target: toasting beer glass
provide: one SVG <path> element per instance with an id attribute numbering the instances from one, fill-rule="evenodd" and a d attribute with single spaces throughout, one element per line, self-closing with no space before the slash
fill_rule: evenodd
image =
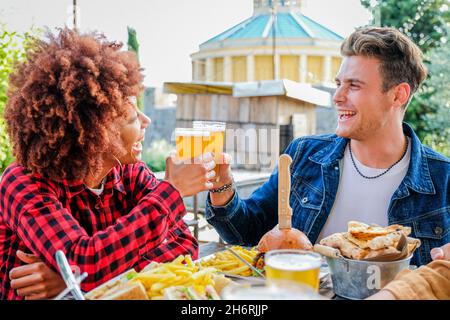
<path id="1" fill-rule="evenodd" d="M 214 159 L 217 165 L 222 163 L 221 153 L 222 154 L 224 146 L 226 122 L 201 121 L 193 121 L 193 129 L 199 129 L 206 130 L 210 132 L 210 142 L 205 147 L 205 152 L 212 152 L 214 155 Z M 215 169 L 216 177 L 215 181 L 219 182 L 220 177 L 219 176 L 220 171 L 219 170 L 219 166 L 216 165 Z"/>
<path id="2" fill-rule="evenodd" d="M 178 160 L 184 163 L 194 163 L 195 159 L 200 159 L 200 156 L 207 152 L 205 147 L 211 143 L 211 133 L 207 130 L 195 128 L 175 128 L 176 154 L 177 160 Z"/>

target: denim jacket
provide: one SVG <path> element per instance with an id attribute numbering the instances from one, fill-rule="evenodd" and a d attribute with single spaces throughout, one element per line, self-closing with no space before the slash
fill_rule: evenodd
<path id="1" fill-rule="evenodd" d="M 412 231 L 411 236 L 421 239 L 421 247 L 417 249 L 411 263 L 417 265 L 422 265 L 431 261 L 430 250 L 435 247 L 440 246 L 450 241 L 450 159 L 439 154 L 422 144 L 410 126 L 405 123 L 403 127 L 404 133 L 411 138 L 411 158 L 407 174 L 393 195 L 387 212 L 389 224 L 398 224 L 411 227 Z M 332 208 L 338 188 L 340 173 L 339 161 L 343 156 L 348 140 L 334 135 L 305 136 L 294 140 L 284 152 L 292 156 L 290 205 L 293 211 L 292 226 L 304 232 L 312 243 L 316 242 Z M 241 199 L 236 192 L 228 204 L 222 207 L 213 207 L 208 196 L 206 206 L 206 219 L 219 233 L 223 239 L 229 243 L 250 246 L 256 245 L 262 236 L 277 224 L 278 198 L 278 171 L 276 167 L 270 178 L 247 199 Z M 364 206 L 364 199 L 357 199 L 360 203 Z"/>

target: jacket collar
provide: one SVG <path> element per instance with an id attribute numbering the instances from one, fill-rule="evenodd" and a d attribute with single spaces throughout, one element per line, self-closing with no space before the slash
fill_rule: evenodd
<path id="1" fill-rule="evenodd" d="M 335 135 L 334 138 L 334 143 L 329 143 L 326 147 L 309 157 L 310 160 L 319 164 L 323 166 L 329 166 L 334 164 L 338 161 L 343 158 L 344 154 L 345 148 L 349 140 L 350 139 L 339 137 Z"/>
<path id="2" fill-rule="evenodd" d="M 419 139 L 411 127 L 407 123 L 403 123 L 403 131 L 411 140 L 411 158 L 409 167 L 406 175 L 402 183 L 406 186 L 419 193 L 432 194 L 436 193 L 431 177 L 428 162 L 424 148 Z M 331 143 L 321 150 L 309 157 L 310 160 L 324 166 L 329 166 L 334 164 L 343 158 L 345 149 L 349 139 L 335 136 L 334 143 Z M 407 194 L 407 189 L 403 191 Z"/>
<path id="3" fill-rule="evenodd" d="M 432 180 L 428 164 L 428 159 L 426 155 L 425 149 L 417 136 L 411 127 L 407 123 L 403 123 L 403 130 L 405 134 L 411 138 L 411 158 L 409 168 L 404 180 L 405 185 L 419 193 L 434 194 L 436 193 Z"/>

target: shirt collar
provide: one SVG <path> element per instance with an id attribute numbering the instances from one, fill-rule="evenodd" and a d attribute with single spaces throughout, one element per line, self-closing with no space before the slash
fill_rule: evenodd
<path id="1" fill-rule="evenodd" d="M 105 191 L 113 188 L 117 190 L 122 193 L 125 193 L 125 190 L 122 177 L 123 175 L 123 170 L 122 166 L 113 167 L 106 177 L 104 188 Z M 82 192 L 87 188 L 85 184 L 80 180 L 69 181 L 64 180 L 63 184 L 64 184 L 67 198 L 71 198 Z"/>
<path id="2" fill-rule="evenodd" d="M 63 183 L 66 192 L 66 196 L 67 198 L 71 198 L 84 191 L 86 187 L 82 181 L 81 180 L 77 180 L 71 181 L 64 180 Z"/>
<path id="3" fill-rule="evenodd" d="M 419 193 L 433 194 L 436 192 L 432 181 L 426 155 L 424 148 L 419 139 L 413 130 L 405 121 L 403 124 L 403 130 L 405 134 L 411 138 L 411 158 L 409 167 L 406 175 L 403 181 L 405 185 Z M 333 144 L 332 142 L 326 147 L 309 157 L 310 160 L 324 166 L 332 165 L 343 158 L 345 149 L 349 139 L 340 137 L 336 137 Z"/>
<path id="4" fill-rule="evenodd" d="M 123 167 L 119 165 L 115 167 L 108 173 L 107 178 L 105 184 L 105 190 L 110 189 L 108 188 L 113 188 L 122 193 L 125 193 L 125 190 L 123 182 Z"/>

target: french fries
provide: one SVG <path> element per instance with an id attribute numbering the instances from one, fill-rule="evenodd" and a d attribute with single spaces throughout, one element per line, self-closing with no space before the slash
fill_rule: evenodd
<path id="1" fill-rule="evenodd" d="M 213 267 L 219 271 L 224 273 L 229 274 L 244 276 L 252 276 L 253 274 L 252 270 L 229 251 L 223 251 L 215 254 L 210 258 L 206 260 L 200 262 L 201 266 L 206 267 Z M 258 252 L 255 247 L 249 250 L 244 248 L 240 246 L 233 246 L 232 249 L 241 257 L 247 261 L 252 264 L 254 259 Z"/>
<path id="2" fill-rule="evenodd" d="M 149 299 L 156 300 L 164 298 L 164 289 L 177 286 L 193 287 L 200 295 L 204 295 L 207 286 L 210 285 L 215 286 L 214 278 L 217 271 L 214 267 L 203 267 L 200 265 L 194 263 L 189 255 L 185 256 L 181 255 L 171 262 L 165 263 L 159 263 L 153 262 L 142 271 L 133 277 L 130 281 L 132 283 L 140 281 L 145 288 Z"/>

